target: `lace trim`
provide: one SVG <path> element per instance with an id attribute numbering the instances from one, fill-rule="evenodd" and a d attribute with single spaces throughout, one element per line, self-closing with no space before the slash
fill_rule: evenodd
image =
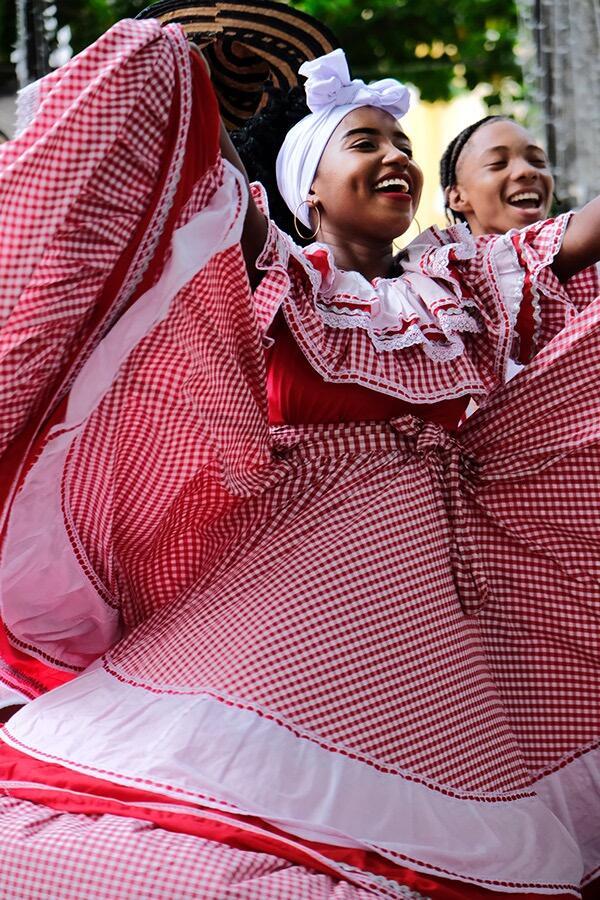
<path id="1" fill-rule="evenodd" d="M 542 311 L 539 286 L 539 282 L 542 272 L 552 264 L 562 245 L 566 229 L 573 214 L 569 212 L 557 217 L 554 221 L 555 229 L 552 242 L 548 248 L 546 253 L 533 267 L 530 274 L 532 310 L 534 326 L 533 343 L 534 352 L 539 347 L 542 330 Z M 559 302 L 564 302 L 564 298 L 547 286 L 546 290 L 549 296 L 555 296 Z M 524 240 L 527 236 L 527 232 L 523 236 Z M 526 255 L 524 246 L 523 253 Z"/>
<path id="2" fill-rule="evenodd" d="M 376 350 L 382 352 L 400 350 L 419 345 L 429 358 L 437 362 L 452 360 L 464 352 L 464 342 L 454 333 L 458 331 L 476 333 L 480 332 L 480 327 L 467 311 L 459 311 L 452 313 L 441 313 L 439 317 L 442 326 L 440 330 L 432 323 L 431 330 L 439 330 L 445 337 L 445 343 L 430 340 L 424 330 L 428 327 L 425 323 L 415 322 L 400 334 L 385 335 L 373 328 L 367 314 L 360 312 L 354 313 L 323 309 L 317 305 L 319 317 L 329 326 L 341 329 L 360 329 L 366 331 Z"/>
<path id="3" fill-rule="evenodd" d="M 506 309 L 514 338 L 513 346 L 509 355 L 514 360 L 518 346 L 518 336 L 515 332 L 519 313 L 526 293 L 531 303 L 533 326 L 532 344 L 534 352 L 539 348 L 543 325 L 542 297 L 552 298 L 564 304 L 564 297 L 550 284 L 541 286 L 540 281 L 544 272 L 552 263 L 560 247 L 569 218 L 568 214 L 556 220 L 552 240 L 543 256 L 528 268 L 527 259 L 527 241 L 532 231 L 539 231 L 539 227 L 526 230 L 520 233 L 513 231 L 494 242 L 490 247 L 488 258 L 500 296 L 501 301 Z M 515 234 L 518 235 L 519 249 L 514 245 Z M 525 261 L 521 264 L 519 252 Z M 541 223 L 547 227 L 549 223 Z"/>
<path id="4" fill-rule="evenodd" d="M 535 353 L 536 348 L 539 346 L 542 329 L 542 313 L 540 297 L 540 293 L 538 288 L 537 281 L 533 280 L 532 284 L 531 300 L 532 302 L 532 315 L 534 324 L 533 343 L 533 352 Z"/>
<path id="5" fill-rule="evenodd" d="M 458 258 L 471 258 L 475 252 L 474 242 L 470 239 L 463 247 L 453 243 L 445 247 L 431 247 L 435 252 L 435 258 L 443 257 L 441 263 L 429 267 L 425 277 L 433 278 L 430 269 L 437 268 L 439 274 L 455 285 L 457 293 L 445 299 L 450 308 L 436 310 L 434 305 L 429 311 L 432 318 L 428 321 L 420 318 L 418 312 L 409 318 L 399 313 L 397 325 L 385 330 L 376 327 L 373 323 L 371 314 L 372 302 L 377 299 L 377 287 L 383 282 L 392 287 L 398 286 L 398 290 L 415 290 L 407 283 L 403 274 L 387 279 L 380 278 L 374 279 L 370 286 L 374 294 L 373 298 L 362 298 L 347 291 L 335 291 L 335 274 L 337 270 L 330 248 L 321 244 L 312 244 L 303 252 L 307 255 L 300 260 L 311 279 L 315 293 L 315 307 L 321 320 L 331 327 L 356 329 L 360 328 L 366 331 L 375 348 L 381 352 L 421 345 L 429 357 L 437 361 L 453 359 L 464 350 L 464 344 L 456 339 L 453 333 L 458 331 L 480 333 L 481 327 L 474 317 L 468 312 L 469 308 L 477 310 L 476 304 L 462 299 L 460 285 L 448 271 L 450 251 Z M 325 251 L 331 278 L 325 279 L 312 263 L 310 254 Z M 336 309 L 336 302 L 343 306 L 345 302 L 365 305 L 365 310 Z M 444 345 L 429 339 L 427 332 L 443 335 L 448 343 Z"/>
<path id="6" fill-rule="evenodd" d="M 419 271 L 436 278 L 440 278 L 453 284 L 460 289 L 460 285 L 452 273 L 450 257 L 462 261 L 474 258 L 476 254 L 476 243 L 466 223 L 458 223 L 442 231 L 434 225 L 416 238 L 406 249 L 408 263 L 415 271 Z"/>
<path id="7" fill-rule="evenodd" d="M 180 179 L 184 161 L 188 130 L 191 118 L 192 98 L 191 67 L 187 40 L 178 25 L 166 25 L 164 31 L 171 42 L 179 77 L 180 91 L 180 118 L 179 129 L 167 177 L 164 184 L 162 194 L 157 203 L 127 272 L 123 278 L 121 288 L 113 303 L 108 317 L 100 323 L 89 337 L 86 345 L 65 378 L 60 390 L 60 396 L 64 396 L 71 387 L 76 376 L 92 353 L 102 335 L 106 334 L 118 318 L 127 302 L 141 282 L 162 235 Z"/>
<path id="8" fill-rule="evenodd" d="M 383 876 L 370 872 L 366 873 L 349 864 L 337 861 L 336 865 L 339 870 L 350 876 L 360 877 L 360 881 L 364 884 L 374 884 L 381 888 L 391 892 L 394 896 L 401 897 L 405 900 L 431 900 L 430 897 L 410 888 L 406 885 Z"/>

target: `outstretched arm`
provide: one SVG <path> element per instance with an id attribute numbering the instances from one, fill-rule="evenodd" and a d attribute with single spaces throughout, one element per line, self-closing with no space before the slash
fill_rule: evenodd
<path id="1" fill-rule="evenodd" d="M 559 279 L 564 282 L 583 269 L 594 264 L 600 260 L 600 197 L 596 197 L 573 215 L 566 231 L 561 249 L 555 258 L 552 268 Z"/>

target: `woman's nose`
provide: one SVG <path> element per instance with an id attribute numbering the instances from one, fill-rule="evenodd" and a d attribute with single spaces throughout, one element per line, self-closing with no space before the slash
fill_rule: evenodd
<path id="1" fill-rule="evenodd" d="M 410 157 L 406 151 L 390 143 L 387 147 L 386 150 L 383 161 L 387 163 L 394 163 L 406 167 L 410 161 Z"/>

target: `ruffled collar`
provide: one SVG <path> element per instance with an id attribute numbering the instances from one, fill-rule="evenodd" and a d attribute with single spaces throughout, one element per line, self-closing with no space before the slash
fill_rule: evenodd
<path id="1" fill-rule="evenodd" d="M 437 360 L 450 360 L 463 352 L 464 344 L 459 335 L 462 331 L 477 333 L 480 329 L 476 314 L 476 303 L 470 298 L 465 298 L 453 267 L 455 261 L 472 258 L 476 247 L 467 229 L 457 226 L 446 231 L 433 228 L 422 234 L 403 252 L 402 272 L 394 277 L 369 280 L 356 271 L 346 271 L 337 267 L 330 249 L 326 244 L 314 243 L 303 249 L 292 244 L 291 253 L 307 270 L 315 291 L 314 300 L 317 312 L 325 325 L 342 329 L 361 329 L 367 333 L 376 350 L 380 352 L 398 350 L 419 344 L 430 358 Z"/>
<path id="2" fill-rule="evenodd" d="M 397 276 L 370 281 L 358 273 L 339 270 L 328 247 L 318 243 L 302 249 L 271 221 L 265 246 L 255 265 L 266 273 L 254 294 L 255 313 L 266 347 L 273 342 L 268 332 L 278 310 L 282 309 L 287 324 L 307 360 L 325 381 L 356 384 L 415 403 L 431 403 L 466 395 L 485 396 L 497 382 L 495 371 L 486 364 L 481 368 L 476 361 L 482 356 L 495 354 L 498 336 L 493 328 L 489 334 L 478 298 L 473 297 L 460 269 L 476 257 L 476 247 L 467 229 L 456 227 L 445 231 L 433 228 L 422 234 L 403 252 L 403 272 Z M 265 196 L 259 185 L 253 185 L 254 198 L 266 210 Z M 471 353 L 463 339 L 467 332 L 473 339 Z M 502 320 L 502 328 L 510 330 L 510 324 Z"/>

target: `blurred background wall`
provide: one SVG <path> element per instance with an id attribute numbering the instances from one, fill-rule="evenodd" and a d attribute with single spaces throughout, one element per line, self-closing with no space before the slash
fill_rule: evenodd
<path id="1" fill-rule="evenodd" d="M 521 23 L 521 39 L 519 45 L 523 67 L 525 88 L 531 102 L 531 122 L 546 142 L 554 171 L 558 195 L 567 207 L 580 205 L 600 194 L 600 0 L 518 0 Z"/>

